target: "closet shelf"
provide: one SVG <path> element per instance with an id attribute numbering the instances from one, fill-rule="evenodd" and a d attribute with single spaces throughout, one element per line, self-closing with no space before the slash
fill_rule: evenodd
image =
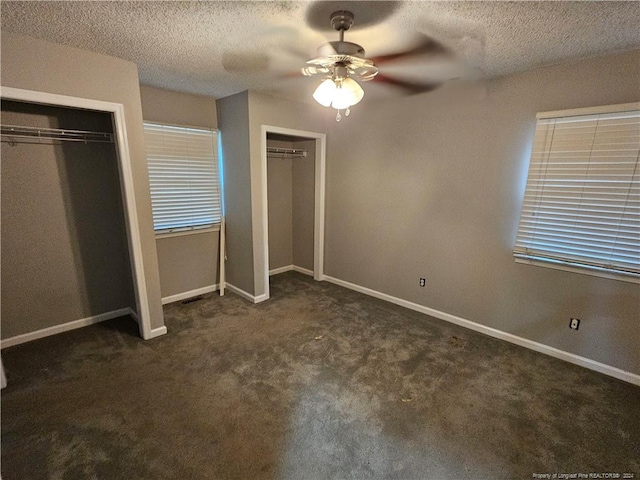
<path id="1" fill-rule="evenodd" d="M 267 155 L 271 157 L 275 156 L 283 158 L 300 158 L 307 157 L 307 150 L 288 148 L 267 147 Z"/>
<path id="2" fill-rule="evenodd" d="M 10 125 L 0 125 L 1 141 L 9 144 L 24 143 L 44 143 L 47 141 L 68 141 L 90 143 L 114 143 L 113 133 L 104 132 L 98 132 L 79 130 L 60 129 Z"/>

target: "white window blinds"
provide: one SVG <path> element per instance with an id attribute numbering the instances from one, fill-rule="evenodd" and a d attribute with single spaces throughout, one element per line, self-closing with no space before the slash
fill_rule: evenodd
<path id="1" fill-rule="evenodd" d="M 155 124 L 144 122 L 144 129 L 155 232 L 163 232 L 206 227 L 221 222 L 221 203 L 219 169 L 217 155 L 217 138 L 216 131 Z"/>
<path id="2" fill-rule="evenodd" d="M 639 166 L 640 138 L 640 103 L 606 108 L 538 114 L 524 199 L 514 252 L 517 260 L 528 261 L 538 260 L 587 269 L 594 273 L 621 275 L 635 282 L 640 278 L 640 172 Z"/>

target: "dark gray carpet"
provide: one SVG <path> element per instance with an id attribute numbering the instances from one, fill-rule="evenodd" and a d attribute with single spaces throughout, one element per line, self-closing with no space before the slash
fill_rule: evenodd
<path id="1" fill-rule="evenodd" d="M 256 307 L 230 293 L 221 299 L 214 293 L 195 303 L 170 305 L 164 308 L 169 334 L 151 341 L 139 340 L 132 320 L 119 319 L 3 350 L 9 385 L 2 393 L 2 476 L 3 480 L 68 479 L 369 479 L 491 479 L 534 478 L 534 474 L 629 472 L 640 478 L 640 388 L 528 350 L 396 306 L 292 272 L 272 278 L 272 300 Z"/>

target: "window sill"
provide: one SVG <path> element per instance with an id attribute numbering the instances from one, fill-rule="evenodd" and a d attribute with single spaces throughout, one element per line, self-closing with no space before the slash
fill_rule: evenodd
<path id="1" fill-rule="evenodd" d="M 632 273 L 627 274 L 615 272 L 601 268 L 578 264 L 572 264 L 541 257 L 515 256 L 515 263 L 526 264 L 587 275 L 632 283 L 640 284 L 640 276 Z"/>
<path id="2" fill-rule="evenodd" d="M 181 230 L 177 230 L 161 232 L 155 234 L 156 240 L 161 239 L 175 237 L 216 232 L 220 232 L 220 224 L 216 224 L 211 226 L 200 228 L 192 228 Z"/>

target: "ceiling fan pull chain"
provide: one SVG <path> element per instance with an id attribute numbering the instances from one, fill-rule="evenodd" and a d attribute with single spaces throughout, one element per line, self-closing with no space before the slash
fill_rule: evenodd
<path id="1" fill-rule="evenodd" d="M 342 117 L 340 113 L 340 110 L 338 110 L 338 112 L 336 116 L 336 121 L 339 122 L 341 121 Z"/>
<path id="2" fill-rule="evenodd" d="M 350 109 L 348 106 L 345 111 L 345 116 L 349 116 L 350 114 Z"/>

